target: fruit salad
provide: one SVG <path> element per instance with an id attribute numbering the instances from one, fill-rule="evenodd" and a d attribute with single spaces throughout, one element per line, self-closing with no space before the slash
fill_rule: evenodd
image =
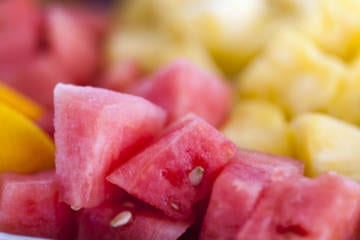
<path id="1" fill-rule="evenodd" d="M 2 0 L 0 4 L 0 194 L 0 239 L 129 240 L 208 240 L 319 239 L 354 240 L 360 238 L 360 111 L 356 109 L 360 98 L 359 78 L 360 74 L 360 3 L 356 0 L 324 0 L 318 1 L 270 0 L 190 0 L 186 1 L 142 0 L 123 1 L 109 5 L 109 1 L 99 3 L 79 1 Z"/>
<path id="2" fill-rule="evenodd" d="M 360 173 L 358 166 L 356 139 L 347 137 L 343 144 L 347 146 L 345 155 L 336 144 L 330 144 L 328 139 L 343 139 L 339 133 L 341 129 L 324 126 L 327 135 L 320 134 L 316 129 L 323 124 L 316 121 L 308 121 L 305 128 L 294 127 L 305 118 L 312 118 L 313 114 L 322 114 L 325 119 L 330 118 L 342 125 L 351 125 L 355 136 L 360 123 L 360 116 L 357 106 L 360 100 L 359 75 L 360 20 L 357 16 L 360 12 L 360 3 L 356 0 L 293 1 L 289 0 L 208 1 L 196 0 L 185 1 L 145 0 L 135 0 L 124 3 L 118 12 L 114 28 L 107 40 L 106 55 L 107 63 L 112 66 L 128 62 L 130 58 L 144 74 L 155 71 L 160 66 L 180 56 L 186 57 L 196 64 L 226 79 L 233 89 L 232 113 L 220 127 L 224 134 L 234 141 L 239 147 L 293 157 L 305 162 L 308 176 L 314 177 L 331 170 L 357 180 Z"/>

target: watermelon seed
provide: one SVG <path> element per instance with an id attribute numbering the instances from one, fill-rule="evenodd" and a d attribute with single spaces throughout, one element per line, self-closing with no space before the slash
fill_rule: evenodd
<path id="1" fill-rule="evenodd" d="M 180 209 L 178 205 L 174 203 L 170 203 L 170 205 L 174 210 L 179 211 Z"/>
<path id="2" fill-rule="evenodd" d="M 118 227 L 126 225 L 130 221 L 132 217 L 132 213 L 129 211 L 123 211 L 118 214 L 111 220 L 110 225 L 113 227 Z"/>
<path id="3" fill-rule="evenodd" d="M 79 211 L 81 208 L 82 207 L 76 206 L 71 205 L 71 209 L 75 211 Z"/>
<path id="4" fill-rule="evenodd" d="M 196 186 L 200 184 L 204 175 L 204 171 L 205 171 L 203 167 L 199 166 L 197 166 L 190 172 L 188 176 L 191 184 L 192 186 Z"/>

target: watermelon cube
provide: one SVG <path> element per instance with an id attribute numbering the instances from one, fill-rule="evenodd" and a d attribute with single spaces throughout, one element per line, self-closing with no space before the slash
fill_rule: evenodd
<path id="1" fill-rule="evenodd" d="M 112 240 L 114 239 L 129 240 L 139 239 L 144 240 L 176 240 L 179 236 L 183 234 L 190 224 L 189 222 L 174 221 L 165 216 L 162 212 L 139 201 L 132 199 L 123 199 L 122 201 L 114 202 L 105 202 L 96 208 L 85 209 L 80 212 L 78 221 L 79 229 L 77 240 Z"/>
<path id="2" fill-rule="evenodd" d="M 59 64 L 57 60 L 52 56 L 47 54 L 43 54 L 38 56 L 29 62 L 26 67 L 24 67 L 17 77 L 17 80 L 12 83 L 12 86 L 25 95 L 29 97 L 48 109 L 53 109 L 54 99 L 53 95 L 53 91 L 57 83 L 69 83 L 71 80 L 64 70 Z"/>
<path id="3" fill-rule="evenodd" d="M 175 219 L 185 220 L 190 218 L 194 212 L 193 209 L 198 202 L 207 198 L 211 190 L 213 182 L 225 164 L 237 153 L 237 147 L 217 130 L 206 122 L 193 114 L 189 114 L 170 126 L 163 134 L 160 139 L 148 147 L 133 158 L 121 166 L 107 177 L 110 182 L 122 188 L 132 195 L 142 200 L 147 203 L 160 209 L 168 216 Z"/>
<path id="4" fill-rule="evenodd" d="M 55 89 L 55 118 L 56 168 L 56 172 L 59 183 L 60 199 L 70 205 L 75 209 L 86 207 L 94 207 L 101 203 L 105 198 L 109 184 L 105 179 L 112 169 L 126 160 L 150 141 L 163 127 L 166 117 L 165 111 L 142 98 L 98 88 L 59 84 Z"/>
<path id="5" fill-rule="evenodd" d="M 265 187 L 271 183 L 283 180 L 292 181 L 300 177 L 303 172 L 303 164 L 299 161 L 293 160 L 288 158 L 270 155 L 263 153 L 240 150 L 236 158 L 227 164 L 224 169 L 216 180 L 214 184 L 211 196 L 204 220 L 201 232 L 200 240 L 221 240 L 229 240 L 234 238 L 251 214 Z"/>
<path id="6" fill-rule="evenodd" d="M 0 175 L 0 231 L 9 233 L 39 237 L 62 239 L 71 239 L 75 233 L 74 228 L 75 225 L 73 213 L 69 207 L 63 203 L 59 203 L 54 171 L 46 171 L 33 174 L 26 174 L 4 173 Z"/>
<path id="7" fill-rule="evenodd" d="M 306 240 L 329 239 L 344 240 L 359 239 L 360 221 L 360 185 L 357 183 L 334 174 L 325 174 L 316 179 L 310 179 L 303 177 L 295 181 L 285 181 L 272 184 L 266 190 L 259 202 L 255 210 L 235 239 L 239 240 L 258 239 L 302 239 Z"/>
<path id="8" fill-rule="evenodd" d="M 59 5 L 54 4 L 46 10 L 46 19 L 45 19 L 49 49 L 50 54 L 57 60 L 59 64 L 71 78 L 73 83 L 82 84 L 88 83 L 92 76 L 96 73 L 99 57 L 99 52 L 95 33 L 89 31 L 85 23 L 69 9 L 66 8 Z"/>
<path id="9" fill-rule="evenodd" d="M 158 72 L 144 80 L 139 84 L 131 89 L 130 93 L 144 97 L 149 100 L 162 107 L 168 111 L 168 121 L 171 122 L 182 117 L 191 112 L 203 118 L 215 127 L 219 127 L 226 118 L 231 106 L 231 90 L 228 84 L 222 79 L 214 74 L 209 73 L 186 60 L 180 59 L 160 69 Z"/>
<path id="10" fill-rule="evenodd" d="M 34 56 L 37 45 L 37 36 L 39 28 L 40 13 L 38 11 L 37 0 L 2 0 L 0 3 L 0 20 L 1 24 L 0 39 L 0 77 L 1 81 L 5 81 L 8 79 L 3 79 L 4 75 L 3 74 L 7 71 L 18 71 L 18 69 L 26 64 Z"/>

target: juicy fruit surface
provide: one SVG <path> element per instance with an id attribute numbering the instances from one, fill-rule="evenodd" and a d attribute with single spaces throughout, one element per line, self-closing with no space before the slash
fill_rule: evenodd
<path id="1" fill-rule="evenodd" d="M 58 194 L 55 179 L 55 174 L 53 170 L 30 175 L 24 175 L 12 173 L 5 173 L 0 176 L 0 226 L 0 231 L 18 234 L 25 235 L 49 238 L 68 239 L 72 233 L 67 231 L 72 228 L 68 228 L 72 223 L 72 218 L 70 209 L 62 203 L 58 202 Z"/>
<path id="2" fill-rule="evenodd" d="M 28 173 L 46 169 L 50 169 L 54 167 L 54 157 L 55 151 L 54 144 L 48 136 L 30 120 L 20 113 L 12 109 L 8 106 L 0 102 L 0 120 L 1 124 L 0 139 L 1 145 L 2 147 L 0 153 L 0 172 L 9 171 L 13 171 L 21 173 Z"/>
<path id="3" fill-rule="evenodd" d="M 75 208 L 93 207 L 102 202 L 105 195 L 105 176 L 116 166 L 127 160 L 127 158 L 154 137 L 163 126 L 166 116 L 163 110 L 149 102 L 137 97 L 101 89 L 59 84 L 55 90 L 55 142 L 57 147 L 56 162 L 56 169 L 57 175 L 61 182 L 60 198 Z"/>
<path id="4" fill-rule="evenodd" d="M 215 181 L 202 227 L 201 235 L 200 239 L 204 240 L 209 239 L 233 239 L 251 215 L 263 192 L 266 186 L 274 182 L 285 180 L 288 181 L 295 181 L 297 177 L 302 175 L 303 166 L 295 160 L 277 157 L 260 153 L 240 151 L 236 159 L 225 165 L 224 169 Z"/>
<path id="5" fill-rule="evenodd" d="M 241 231 L 235 238 L 239 240 L 252 239 L 341 239 L 355 239 L 358 234 L 358 223 L 360 218 L 359 211 L 360 204 L 359 199 L 360 189 L 358 184 L 342 178 L 338 176 L 329 174 L 331 175 L 323 175 L 314 180 L 302 178 L 294 182 L 284 181 L 278 184 L 272 184 L 266 191 L 251 217 L 248 220 Z M 340 211 L 342 216 L 338 216 Z"/>
<path id="6" fill-rule="evenodd" d="M 132 199 L 125 199 L 122 200 L 115 203 L 104 203 L 95 208 L 83 210 L 80 214 L 79 221 L 80 228 L 77 239 L 82 240 L 96 240 L 101 239 L 105 240 L 118 239 L 122 239 L 165 240 L 175 240 L 183 234 L 189 225 L 190 223 L 171 220 L 158 210 Z M 117 227 L 115 220 L 119 214 L 126 217 L 120 218 L 118 216 L 118 221 L 122 221 Z"/>
<path id="7" fill-rule="evenodd" d="M 268 48 L 255 60 L 250 65 L 240 77 L 238 81 L 238 90 L 241 97 L 246 98 L 256 98 L 263 99 L 278 104 L 288 115 L 293 116 L 306 112 L 323 110 L 335 95 L 340 82 L 345 78 L 345 67 L 336 59 L 323 53 L 310 41 L 299 34 L 290 31 L 286 31 L 271 42 Z"/>
<path id="8" fill-rule="evenodd" d="M 162 136 L 158 140 L 136 156 L 113 172 L 107 179 L 111 182 L 124 189 L 131 194 L 160 209 L 167 215 L 175 219 L 188 219 L 193 213 L 195 204 L 206 197 L 210 193 L 213 181 L 221 170 L 223 165 L 235 155 L 236 151 L 235 145 L 228 140 L 215 129 L 203 120 L 193 115 L 187 115 L 169 127 Z"/>
<path id="9" fill-rule="evenodd" d="M 317 114 L 306 114 L 296 119 L 291 126 L 293 134 L 295 150 L 297 157 L 305 162 L 307 175 L 314 176 L 330 171 L 335 171 L 346 176 L 348 176 L 356 180 L 360 180 L 359 169 L 359 163 L 358 159 L 360 148 L 360 129 L 352 125 L 340 120 L 334 119 L 325 115 Z"/>
<path id="10" fill-rule="evenodd" d="M 283 112 L 275 105 L 265 101 L 257 100 L 244 100 L 233 107 L 231 115 L 222 128 L 222 132 L 230 139 L 240 147 L 274 154 L 290 156 L 292 155 L 292 147 L 289 140 L 290 136 L 288 123 Z"/>
<path id="11" fill-rule="evenodd" d="M 197 115 L 216 127 L 219 127 L 224 121 L 230 109 L 231 103 L 231 93 L 230 86 L 222 79 L 214 74 L 207 72 L 186 60 L 183 59 L 175 61 L 168 65 L 163 67 L 153 75 L 144 80 L 129 91 L 133 94 L 141 96 L 164 108 L 168 113 L 168 122 L 172 122 L 191 112 Z"/>

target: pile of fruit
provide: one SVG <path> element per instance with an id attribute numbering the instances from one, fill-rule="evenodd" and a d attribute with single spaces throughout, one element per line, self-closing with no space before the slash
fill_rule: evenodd
<path id="1" fill-rule="evenodd" d="M 355 0 L 294 1 L 290 0 L 202 1 L 133 0 L 123 3 L 114 19 L 110 22 L 108 9 L 96 9 L 80 5 L 53 3 L 41 4 L 35 0 L 2 0 L 0 4 L 0 159 L 0 232 L 42 238 L 74 240 L 129 239 L 155 240 L 266 239 L 358 239 L 360 235 L 360 171 L 360 112 L 355 108 L 360 98 L 359 69 L 360 3 Z M 10 239 L 10 235 L 0 234 L 0 238 Z"/>
<path id="2" fill-rule="evenodd" d="M 193 62 L 227 79 L 232 86 L 234 95 L 231 115 L 221 128 L 224 134 L 236 143 L 239 147 L 292 157 L 303 160 L 305 164 L 306 174 L 313 177 L 329 171 L 334 171 L 360 181 L 360 132 L 358 128 L 360 123 L 360 112 L 358 108 L 360 101 L 360 6 L 359 0 L 323 0 L 319 1 L 305 0 L 301 1 L 287 0 L 219 0 L 205 1 L 201 0 L 179 1 L 153 0 L 135 0 L 126 2 L 120 10 L 115 27 L 107 41 L 106 58 L 110 66 L 132 63 L 145 74 L 180 56 L 185 56 Z"/>

